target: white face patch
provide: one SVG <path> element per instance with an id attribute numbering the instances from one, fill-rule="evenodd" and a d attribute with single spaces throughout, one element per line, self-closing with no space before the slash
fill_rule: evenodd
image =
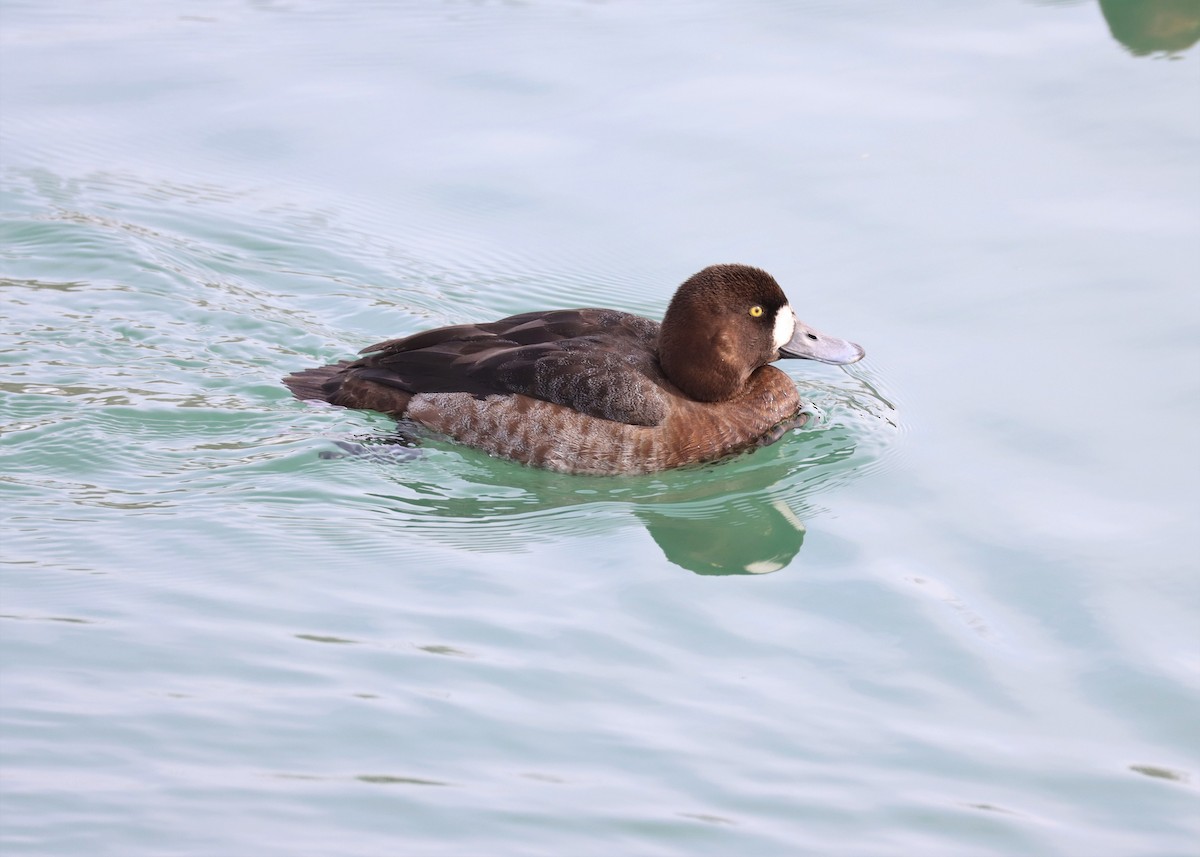
<path id="1" fill-rule="evenodd" d="M 783 304 L 776 313 L 774 325 L 774 346 L 776 350 L 780 349 L 792 338 L 795 328 L 795 316 L 789 304 Z"/>

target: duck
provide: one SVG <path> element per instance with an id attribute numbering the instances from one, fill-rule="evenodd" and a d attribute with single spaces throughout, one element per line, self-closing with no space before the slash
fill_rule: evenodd
<path id="1" fill-rule="evenodd" d="M 837 365 L 852 364 L 866 355 L 860 345 L 819 332 L 799 320 L 782 288 L 767 271 L 740 263 L 708 266 L 681 283 L 660 322 L 615 309 L 587 308 L 525 312 L 492 322 L 441 327 L 369 345 L 354 359 L 294 372 L 282 380 L 296 398 L 376 411 L 495 456 L 562 473 L 598 475 L 644 474 L 713 461 L 772 442 L 809 419 L 794 381 L 772 363 L 788 357 Z"/>

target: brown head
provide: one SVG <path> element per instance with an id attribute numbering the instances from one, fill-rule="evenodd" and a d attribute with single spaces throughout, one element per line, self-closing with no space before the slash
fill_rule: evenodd
<path id="1" fill-rule="evenodd" d="M 660 328 L 658 358 L 666 376 L 690 398 L 711 402 L 727 400 L 738 394 L 756 368 L 784 357 L 804 358 L 839 364 L 856 362 L 865 352 L 855 344 L 821 334 L 799 322 L 779 284 L 767 272 L 742 264 L 713 265 L 692 276 L 679 287 L 669 306 Z"/>

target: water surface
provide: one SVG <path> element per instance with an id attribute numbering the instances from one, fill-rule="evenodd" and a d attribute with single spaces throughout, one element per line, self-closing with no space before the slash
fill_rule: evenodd
<path id="1" fill-rule="evenodd" d="M 7 4 L 0 16 L 0 321 L 0 490 L 5 498 L 0 631 L 0 840 L 8 854 L 508 854 L 1187 855 L 1200 842 L 1200 598 L 1194 548 L 1200 241 L 1197 3 L 631 3 L 627 2 Z M 278 378 L 394 335 L 542 307 L 606 305 L 660 317 L 676 285 L 707 263 L 759 264 L 777 276 L 805 321 L 866 346 L 868 360 L 848 369 L 789 363 L 786 368 L 827 419 L 771 447 L 715 465 L 654 476 L 604 479 L 541 473 L 444 442 L 395 456 L 388 418 L 292 401 Z M 344 456 L 338 440 L 373 452 Z"/>

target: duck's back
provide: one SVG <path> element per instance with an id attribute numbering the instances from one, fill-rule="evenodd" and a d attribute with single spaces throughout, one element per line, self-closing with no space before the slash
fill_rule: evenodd
<path id="1" fill-rule="evenodd" d="M 476 398 L 519 395 L 560 405 L 588 416 L 630 425 L 658 425 L 666 417 L 671 386 L 662 373 L 655 353 L 659 324 L 639 316 L 607 309 L 576 309 L 515 315 L 492 323 L 444 327 L 369 346 L 359 359 L 295 373 L 284 380 L 299 398 L 322 400 L 342 406 L 378 410 L 399 418 L 407 417 L 412 397 L 421 394 L 465 393 Z"/>

